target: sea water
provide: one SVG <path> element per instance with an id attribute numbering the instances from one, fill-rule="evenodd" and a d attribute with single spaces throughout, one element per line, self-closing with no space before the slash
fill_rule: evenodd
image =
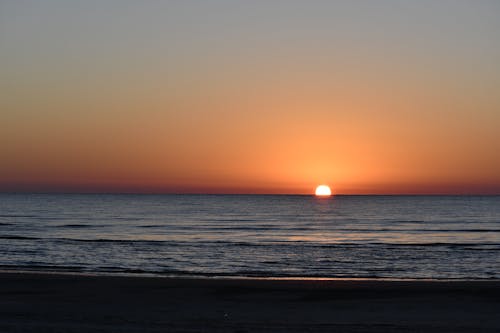
<path id="1" fill-rule="evenodd" d="M 500 279 L 500 196 L 335 196 L 325 198 L 303 195 L 160 195 L 0 194 L 0 270 L 62 271 L 99 273 L 152 274 L 182 276 L 308 277 L 416 279 Z"/>

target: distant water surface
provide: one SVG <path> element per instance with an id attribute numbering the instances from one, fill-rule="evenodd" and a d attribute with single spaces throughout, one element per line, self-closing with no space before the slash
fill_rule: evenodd
<path id="1" fill-rule="evenodd" d="M 146 195 L 0 194 L 0 269 L 112 273 L 145 273 L 186 276 L 319 277 L 346 278 L 363 278 L 500 279 L 500 196 L 337 196 L 321 199 L 311 196 L 259 195 Z"/>

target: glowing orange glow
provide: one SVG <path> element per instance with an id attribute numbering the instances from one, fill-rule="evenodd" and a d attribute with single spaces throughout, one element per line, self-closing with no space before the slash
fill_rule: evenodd
<path id="1" fill-rule="evenodd" d="M 325 185 L 318 185 L 315 191 L 315 195 L 318 196 L 323 196 L 323 197 L 327 196 L 331 196 L 331 190 L 329 186 Z"/>

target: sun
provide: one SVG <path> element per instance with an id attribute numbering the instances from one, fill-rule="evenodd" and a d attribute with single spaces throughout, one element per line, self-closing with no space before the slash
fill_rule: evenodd
<path id="1" fill-rule="evenodd" d="M 315 194 L 316 196 L 320 196 L 324 197 L 331 196 L 331 190 L 329 186 L 325 185 L 320 185 L 316 187 Z"/>

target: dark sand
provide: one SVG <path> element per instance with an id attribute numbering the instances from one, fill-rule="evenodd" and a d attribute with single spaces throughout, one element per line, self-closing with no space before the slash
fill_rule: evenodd
<path id="1" fill-rule="evenodd" d="M 441 282 L 411 281 L 397 282 L 393 281 L 283 280 L 201 279 L 95 276 L 20 273 L 0 273 L 0 332 L 366 332 L 500 332 L 500 281 Z"/>

